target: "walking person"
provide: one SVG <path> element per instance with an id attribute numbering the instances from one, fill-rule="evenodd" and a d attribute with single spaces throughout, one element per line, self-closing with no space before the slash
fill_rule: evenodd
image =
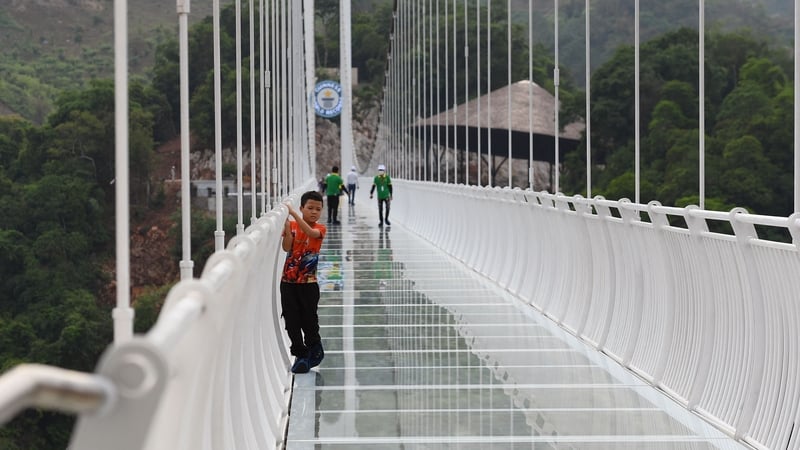
<path id="1" fill-rule="evenodd" d="M 385 225 L 391 225 L 389 218 L 390 205 L 392 198 L 392 186 L 390 177 L 386 173 L 386 167 L 382 164 L 378 166 L 378 174 L 374 177 L 372 186 L 370 192 L 370 199 L 372 199 L 375 191 L 377 188 L 377 194 L 379 214 L 379 227 L 383 226 L 385 221 Z M 384 213 L 384 204 L 385 206 L 385 216 Z"/>
<path id="2" fill-rule="evenodd" d="M 354 205 L 355 195 L 356 190 L 358 187 L 358 174 L 355 166 L 352 166 L 350 171 L 347 175 L 347 188 L 349 200 L 349 205 Z"/>
<path id="3" fill-rule="evenodd" d="M 289 210 L 289 214 L 294 220 L 287 219 L 282 236 L 282 249 L 287 252 L 280 285 L 282 313 L 285 323 L 285 328 L 291 343 L 290 352 L 297 358 L 291 368 L 291 373 L 307 373 L 313 367 L 318 366 L 324 357 L 324 353 L 319 332 L 319 320 L 317 310 L 320 297 L 320 291 L 317 279 L 317 271 L 320 249 L 328 228 L 317 222 L 322 214 L 323 198 L 318 191 L 308 191 L 301 196 L 301 204 L 299 212 L 292 207 L 290 203 L 285 203 Z"/>
<path id="4" fill-rule="evenodd" d="M 331 172 L 326 178 L 326 192 L 328 203 L 328 218 L 327 222 L 335 225 L 340 224 L 338 217 L 339 197 L 343 191 L 347 192 L 344 181 L 339 174 L 339 170 L 338 166 L 333 166 Z"/>

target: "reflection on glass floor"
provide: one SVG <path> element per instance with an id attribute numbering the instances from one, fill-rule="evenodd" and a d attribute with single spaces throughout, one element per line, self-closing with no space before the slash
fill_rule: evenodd
<path id="1" fill-rule="evenodd" d="M 375 205 L 365 200 L 353 207 L 341 201 L 342 226 L 330 226 L 321 257 L 321 299 L 319 313 L 326 359 L 310 373 L 295 377 L 289 425 L 287 449 L 569 449 L 606 450 L 740 449 L 739 444 L 563 331 L 545 318 L 399 226 L 379 230 Z"/>

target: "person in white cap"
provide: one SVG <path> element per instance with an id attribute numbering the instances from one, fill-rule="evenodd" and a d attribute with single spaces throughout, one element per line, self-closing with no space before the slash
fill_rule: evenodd
<path id="1" fill-rule="evenodd" d="M 382 164 L 378 166 L 378 175 L 374 176 L 373 184 L 370 191 L 370 199 L 373 198 L 373 194 L 377 187 L 379 215 L 380 220 L 379 225 L 381 228 L 386 222 L 386 225 L 391 225 L 389 218 L 390 204 L 393 194 L 391 181 L 390 177 L 386 174 L 386 167 Z M 383 209 L 385 203 L 385 215 L 384 217 Z"/>
<path id="2" fill-rule="evenodd" d="M 354 205 L 355 196 L 356 188 L 358 188 L 358 174 L 355 166 L 352 166 L 350 172 L 348 173 L 346 178 L 349 201 L 349 205 Z"/>

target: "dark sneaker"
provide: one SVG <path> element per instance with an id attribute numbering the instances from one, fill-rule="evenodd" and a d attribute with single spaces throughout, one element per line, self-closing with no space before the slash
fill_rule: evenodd
<path id="1" fill-rule="evenodd" d="M 383 227 L 383 222 L 381 222 L 383 221 L 379 222 L 379 227 Z"/>
<path id="2" fill-rule="evenodd" d="M 308 358 L 297 358 L 291 368 L 291 373 L 299 374 L 308 373 L 310 369 Z"/>
<path id="3" fill-rule="evenodd" d="M 386 225 L 391 225 L 391 223 L 388 219 L 388 217 L 385 221 Z"/>
<path id="4" fill-rule="evenodd" d="M 311 368 L 318 366 L 324 358 L 324 350 L 321 342 L 316 344 L 309 349 L 309 353 L 308 360 Z"/>

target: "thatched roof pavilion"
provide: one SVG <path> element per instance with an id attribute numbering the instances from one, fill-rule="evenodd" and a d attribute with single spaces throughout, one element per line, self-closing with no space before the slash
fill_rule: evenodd
<path id="1" fill-rule="evenodd" d="M 469 152 L 478 152 L 478 138 L 482 154 L 488 153 L 489 132 L 491 136 L 492 153 L 498 156 L 508 155 L 508 130 L 511 129 L 511 141 L 512 157 L 520 159 L 529 159 L 529 133 L 531 129 L 529 101 L 529 95 L 533 95 L 533 119 L 532 128 L 534 135 L 533 150 L 534 160 L 554 162 L 555 132 L 555 111 L 554 96 L 534 82 L 523 80 L 499 89 L 447 111 L 428 118 L 419 120 L 412 128 L 426 128 L 424 139 L 429 142 L 440 142 L 444 145 L 448 136 L 450 146 L 466 151 L 467 137 L 469 138 Z M 561 155 L 577 147 L 584 125 L 580 120 L 564 126 L 559 134 L 559 151 Z M 511 124 L 508 119 L 509 96 L 511 90 Z M 487 113 L 491 96 L 491 113 Z M 478 105 L 482 112 L 478 116 Z M 441 138 L 437 138 L 437 133 L 441 133 Z"/>

